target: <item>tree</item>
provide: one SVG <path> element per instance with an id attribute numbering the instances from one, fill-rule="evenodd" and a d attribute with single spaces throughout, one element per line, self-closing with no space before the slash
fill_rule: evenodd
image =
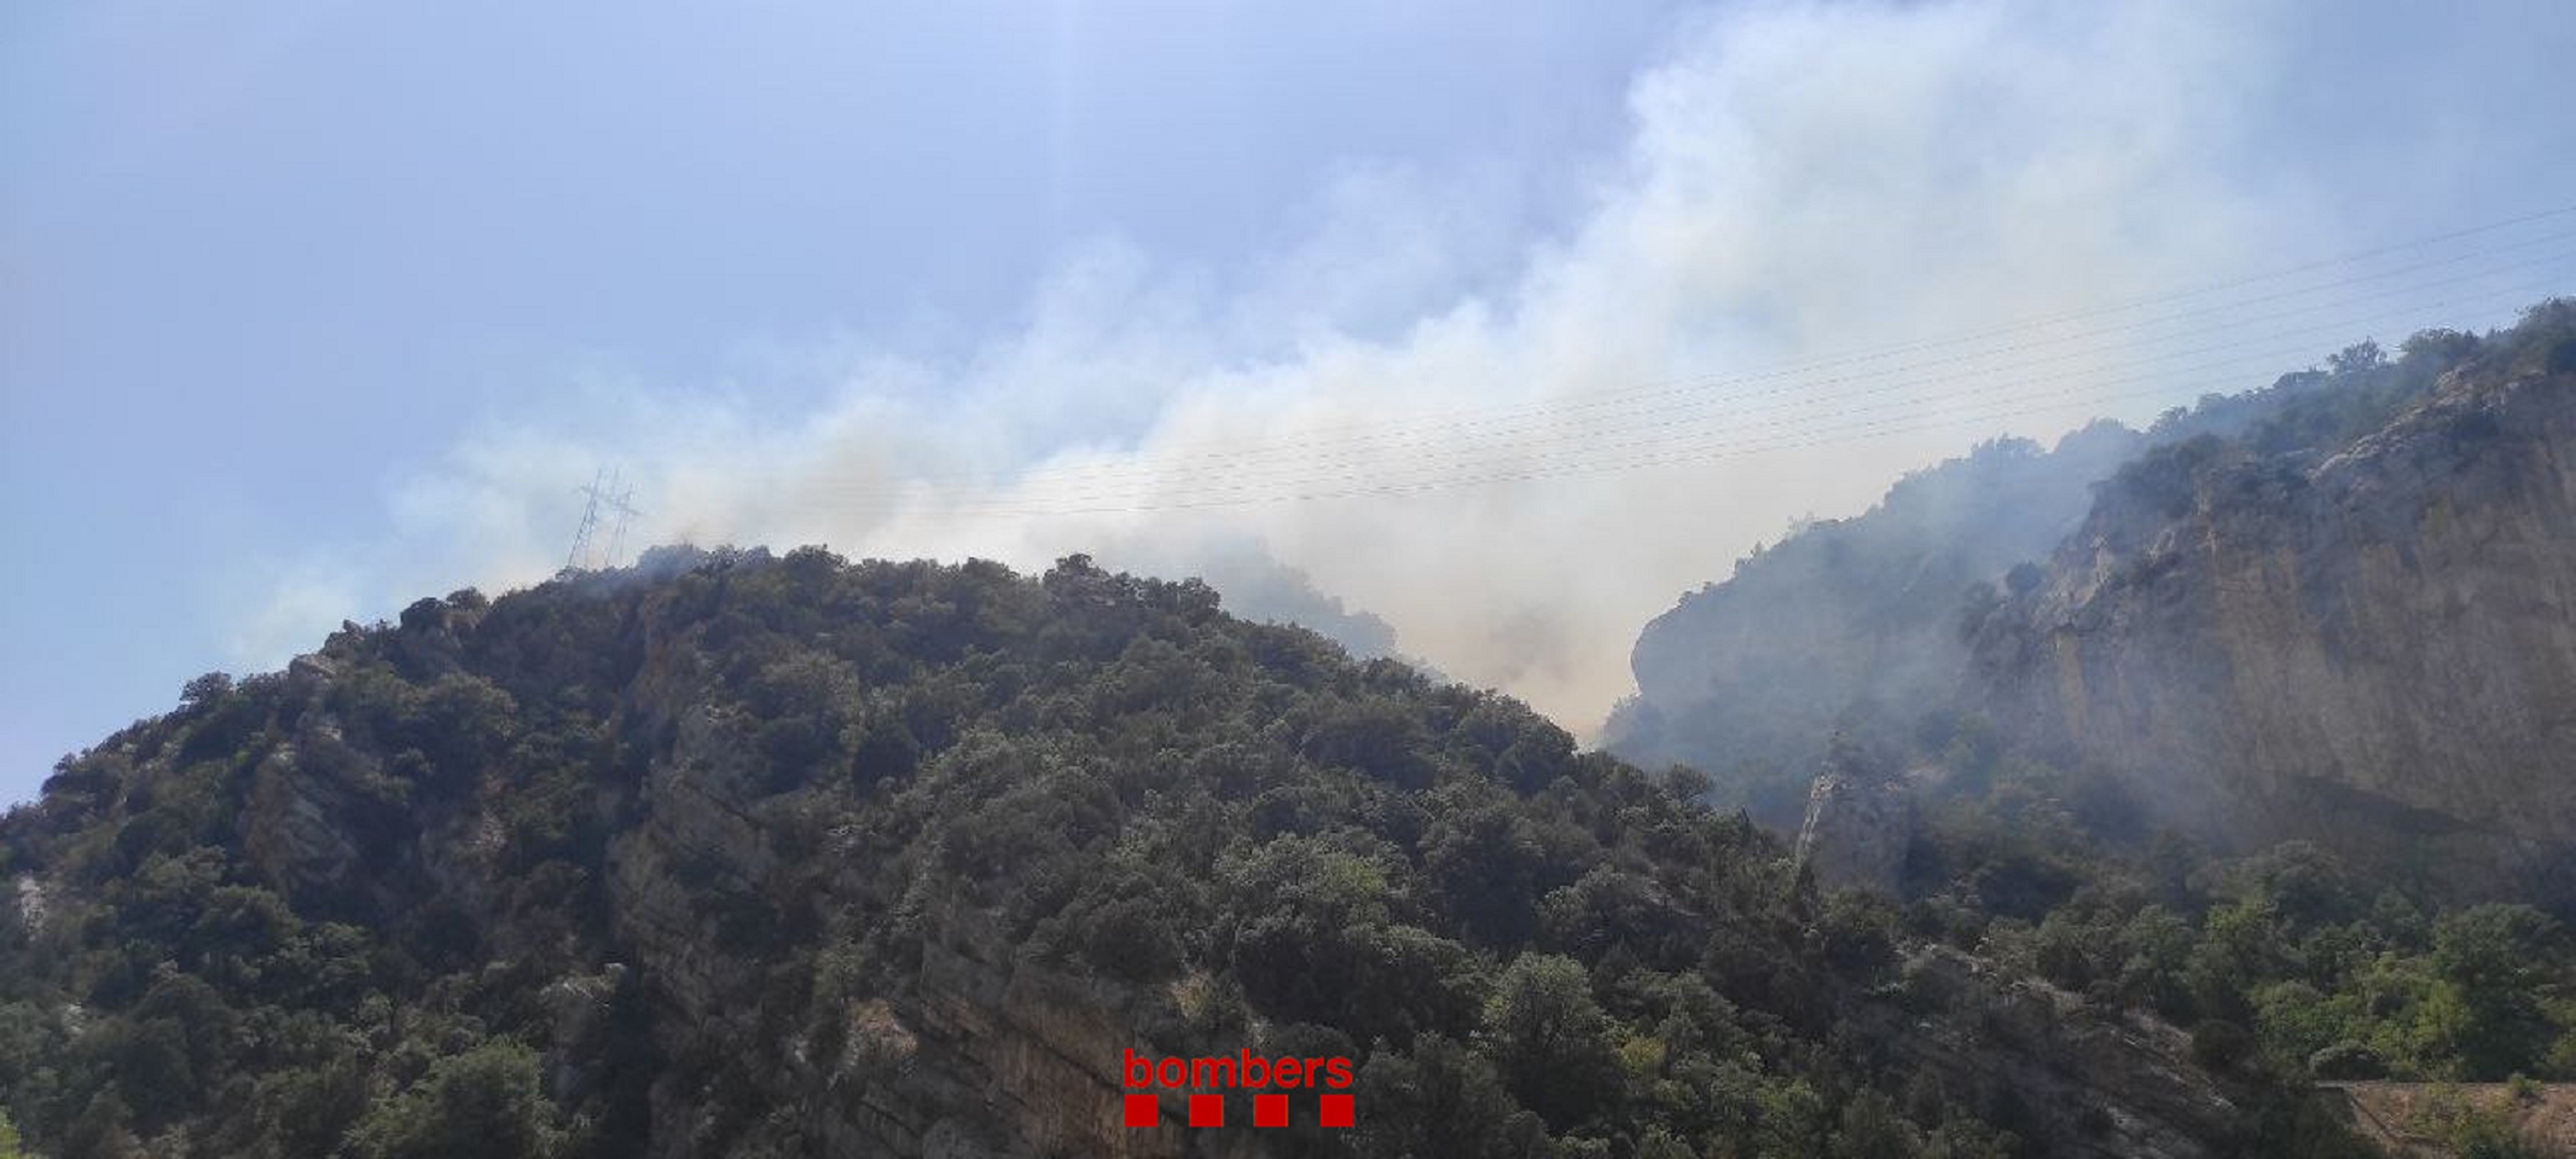
<path id="1" fill-rule="evenodd" d="M 1844 1105 L 1839 1125 L 1831 1139 L 1832 1155 L 1839 1159 L 1910 1159 L 1919 1153 L 1918 1135 L 1913 1126 L 1905 1120 L 1891 1099 L 1875 1089 L 1862 1089 Z"/>
<path id="2" fill-rule="evenodd" d="M 1438 1035 L 1424 1035 L 1408 1054 L 1381 1050 L 1364 1065 L 1359 1078 L 1358 1101 L 1365 1109 L 1359 1150 L 1364 1156 L 1394 1158 L 1431 1155 L 1532 1156 L 1547 1153 L 1545 1132 L 1534 1115 L 1516 1105 L 1502 1087 L 1491 1063 L 1459 1043 Z"/>
<path id="3" fill-rule="evenodd" d="M 2433 963 L 2443 980 L 2456 988 L 2466 1015 L 2454 1044 L 2471 1078 L 2492 1080 L 2535 1067 L 2555 1034 L 2542 1006 L 2544 988 L 2565 983 L 2564 930 L 2547 915 L 2527 905 L 2492 903 L 2445 915 L 2436 925 Z"/>
<path id="4" fill-rule="evenodd" d="M 2001 1132 L 1981 1122 L 1970 1119 L 1954 1119 L 1941 1125 L 1929 1138 L 1922 1153 L 1923 1159 L 2007 1159 L 2020 1153 L 2020 1140 L 2009 1132 Z"/>
<path id="5" fill-rule="evenodd" d="M 128 1125 L 132 1116 L 128 1107 L 112 1083 L 91 1098 L 86 1108 L 65 1133 L 62 1149 L 64 1159 L 131 1159 L 143 1153 Z"/>
<path id="6" fill-rule="evenodd" d="M 223 671 L 210 671 L 188 681 L 183 688 L 181 698 L 183 709 L 193 711 L 209 707 L 231 693 L 234 686 L 233 678 Z"/>
<path id="7" fill-rule="evenodd" d="M 356 1152 L 371 1159 L 424 1159 L 467 1154 L 504 1159 L 530 1159 L 552 1153 L 553 1138 L 546 1122 L 535 1053 L 519 1043 L 493 1042 L 437 1062 L 423 1079 L 401 1097 L 379 1105 L 353 1131 Z"/>
<path id="8" fill-rule="evenodd" d="M 2347 347 L 2327 359 L 2330 372 L 2339 375 L 2357 374 L 2377 369 L 2387 364 L 2385 354 L 2375 341 L 2366 340 Z"/>
<path id="9" fill-rule="evenodd" d="M 1506 967 L 1486 1008 L 1483 1035 L 1510 1092 L 1560 1131 L 1607 1109 L 1619 1088 L 1621 1071 L 1609 1020 L 1593 998 L 1585 968 L 1572 959 L 1550 954 L 1524 953 Z"/>

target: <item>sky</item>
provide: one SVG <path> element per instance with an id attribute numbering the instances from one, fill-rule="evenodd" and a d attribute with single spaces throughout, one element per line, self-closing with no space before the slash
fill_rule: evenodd
<path id="1" fill-rule="evenodd" d="M 2509 322 L 2517 305 L 2576 288 L 2576 162 L 2562 49 L 2576 40 L 2576 6 L 2206 0 L 2123 3 L 1193 2 L 631 4 L 31 2 L 0 10 L 0 596 L 0 801 L 31 798 L 57 758 L 172 705 L 196 673 L 276 669 L 343 621 L 386 618 L 420 595 L 530 585 L 563 566 L 593 473 L 620 470 L 640 511 L 627 543 L 828 544 L 846 556 L 984 556 L 1035 569 L 1072 550 L 1168 574 L 1270 559 L 1393 627 L 1398 649 L 1453 677 L 1520 694 L 1582 736 L 1628 691 L 1627 652 L 1643 622 L 1800 517 L 1856 514 L 1899 476 L 2002 432 L 2047 439 L 2101 413 L 2137 422 L 2204 391 L 2250 389 L 2356 339 Z"/>

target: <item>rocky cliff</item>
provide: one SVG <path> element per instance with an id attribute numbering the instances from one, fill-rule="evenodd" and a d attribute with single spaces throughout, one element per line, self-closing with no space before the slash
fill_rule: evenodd
<path id="1" fill-rule="evenodd" d="M 1610 748 L 1639 761 L 1694 763 L 1717 777 L 1719 796 L 1786 830 L 1826 789 L 1808 778 L 1825 735 L 1840 727 L 1941 760 L 1962 722 L 1997 726 L 2000 742 L 2059 768 L 2100 775 L 2142 813 L 2119 823 L 2134 832 L 2165 824 L 2229 850 L 2301 838 L 2416 883 L 2576 899 L 2576 308 L 2551 301 L 2495 335 L 2425 331 L 2393 358 L 2365 343 L 2263 389 L 2171 412 L 2143 435 L 2096 427 L 2043 456 L 2005 443 L 1908 479 L 1865 516 L 1806 527 L 1648 625 L 1635 649 L 1640 695 L 1610 720 Z"/>
<path id="2" fill-rule="evenodd" d="M 1914 798 L 1906 784 L 1881 762 L 1844 737 L 1836 736 L 1813 782 L 1808 807 L 1793 848 L 1793 867 L 1827 888 L 1863 887 L 1891 893 L 1897 889 L 1918 823 Z"/>
<path id="3" fill-rule="evenodd" d="M 2576 311 L 2542 309 L 2518 331 L 2490 340 L 2390 422 L 2347 442 L 2268 453 L 2259 445 L 2207 437 L 2153 452 L 2101 488 L 2089 518 L 2051 555 L 2044 582 L 2008 598 L 1977 626 L 1970 694 L 2014 730 L 2120 772 L 2160 814 L 2239 845 L 2302 836 L 2380 865 L 2440 863 L 2446 876 L 2493 879 L 2499 873 L 2563 893 L 2576 877 L 2576 488 Z"/>

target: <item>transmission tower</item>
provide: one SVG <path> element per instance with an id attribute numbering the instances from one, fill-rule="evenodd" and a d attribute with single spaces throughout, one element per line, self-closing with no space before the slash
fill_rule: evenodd
<path id="1" fill-rule="evenodd" d="M 577 489 L 589 497 L 565 564 L 566 571 L 580 570 L 587 562 L 591 536 L 596 526 L 605 473 L 604 469 L 596 473 L 592 484 Z"/>
<path id="2" fill-rule="evenodd" d="M 623 543 L 631 520 L 641 514 L 631 504 L 632 488 L 620 487 L 616 495 L 607 500 L 607 506 L 617 514 L 612 530 L 608 555 L 608 566 L 616 566 L 623 557 Z M 622 480 L 622 473 L 612 477 L 612 487 L 617 486 Z"/>
<path id="3" fill-rule="evenodd" d="M 566 570 L 583 570 L 590 567 L 592 542 L 603 507 L 616 514 L 606 559 L 607 566 L 614 566 L 622 556 L 623 542 L 631 520 L 642 513 L 631 505 L 632 488 L 622 488 L 622 470 L 614 473 L 603 469 L 595 473 L 592 483 L 575 489 L 587 496 L 584 511 L 565 564 Z"/>

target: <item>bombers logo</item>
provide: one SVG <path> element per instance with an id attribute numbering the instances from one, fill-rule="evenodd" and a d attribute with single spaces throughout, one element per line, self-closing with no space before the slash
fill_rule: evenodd
<path id="1" fill-rule="evenodd" d="M 1316 1126 L 1347 1128 L 1355 1123 L 1354 1098 L 1346 1092 L 1353 1082 L 1353 1067 L 1348 1057 L 1261 1058 L 1244 1051 L 1234 1057 L 1157 1059 L 1128 1050 L 1123 1052 L 1124 1122 L 1127 1127 L 1154 1127 L 1160 1123 L 1161 1091 L 1186 1092 L 1187 1125 L 1194 1127 L 1225 1126 L 1227 1095 L 1209 1090 L 1252 1089 L 1252 1126 L 1288 1127 L 1292 1090 L 1327 1089 L 1314 1097 Z"/>

